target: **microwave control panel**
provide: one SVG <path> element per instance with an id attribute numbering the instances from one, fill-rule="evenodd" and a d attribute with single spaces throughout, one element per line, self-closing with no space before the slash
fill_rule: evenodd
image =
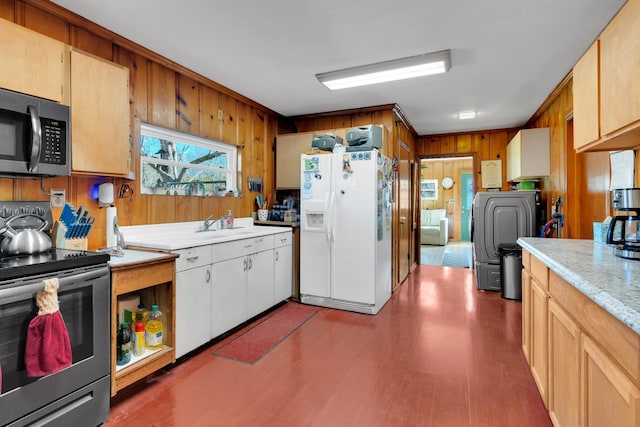
<path id="1" fill-rule="evenodd" d="M 40 156 L 40 162 L 50 164 L 64 165 L 67 163 L 66 154 L 66 123 L 59 120 L 53 120 L 46 118 L 41 118 L 42 132 L 42 146 Z"/>

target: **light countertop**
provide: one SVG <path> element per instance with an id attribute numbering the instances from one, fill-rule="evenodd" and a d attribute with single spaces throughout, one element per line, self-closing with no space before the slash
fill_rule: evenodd
<path id="1" fill-rule="evenodd" d="M 203 221 L 131 226 L 120 227 L 127 247 L 139 247 L 158 250 L 170 251 L 231 241 L 246 238 L 250 238 L 271 235 L 291 231 L 281 227 L 273 226 L 255 226 L 251 218 L 235 218 L 233 229 L 227 229 L 211 231 L 197 231 L 202 229 Z"/>
<path id="2" fill-rule="evenodd" d="M 109 265 L 114 267 L 118 267 L 123 265 L 132 264 L 143 263 L 157 260 L 168 257 L 167 253 L 145 251 L 125 249 L 123 250 L 124 256 L 120 257 L 111 255 Z"/>
<path id="3" fill-rule="evenodd" d="M 614 256 L 612 247 L 604 243 L 595 242 L 591 240 L 532 238 L 519 238 L 517 242 L 521 247 L 529 252 L 557 274 L 604 309 L 640 335 L 640 260 L 630 260 Z"/>

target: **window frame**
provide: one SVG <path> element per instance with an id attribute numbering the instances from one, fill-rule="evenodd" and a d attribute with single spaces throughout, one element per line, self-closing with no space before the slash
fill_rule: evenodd
<path id="1" fill-rule="evenodd" d="M 199 191 L 194 195 L 203 196 L 223 196 L 230 192 L 237 194 L 237 176 L 240 170 L 238 166 L 239 155 L 237 146 L 201 136 L 162 127 L 149 123 L 141 123 L 138 144 L 139 150 L 145 136 L 212 150 L 225 153 L 227 157 L 226 168 L 213 167 L 178 161 L 145 156 L 140 152 L 140 193 L 147 195 L 192 195 L 185 184 L 177 184 L 175 188 L 167 187 L 153 187 L 150 192 L 148 187 L 144 187 L 144 164 L 173 166 L 218 172 L 226 175 L 225 191 L 221 193 L 214 191 Z M 163 188 L 160 193 L 157 188 Z"/>

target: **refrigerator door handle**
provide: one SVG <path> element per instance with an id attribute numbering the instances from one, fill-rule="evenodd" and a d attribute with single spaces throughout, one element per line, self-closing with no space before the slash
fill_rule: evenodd
<path id="1" fill-rule="evenodd" d="M 335 192 L 331 191 L 329 197 L 328 205 L 325 211 L 326 219 L 327 219 L 326 224 L 326 229 L 325 227 L 326 233 L 327 241 L 333 241 L 334 239 L 333 233 L 334 229 L 333 225 L 334 217 Z"/>

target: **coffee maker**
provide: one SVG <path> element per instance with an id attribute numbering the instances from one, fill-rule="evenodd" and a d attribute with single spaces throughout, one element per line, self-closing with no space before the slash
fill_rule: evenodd
<path id="1" fill-rule="evenodd" d="M 613 209 L 616 211 L 628 212 L 628 215 L 622 215 L 614 216 L 610 223 L 607 235 L 607 244 L 614 244 L 614 255 L 625 258 L 640 260 L 640 217 L 637 212 L 640 212 L 640 188 L 627 188 L 625 189 L 614 189 L 611 193 Z"/>

